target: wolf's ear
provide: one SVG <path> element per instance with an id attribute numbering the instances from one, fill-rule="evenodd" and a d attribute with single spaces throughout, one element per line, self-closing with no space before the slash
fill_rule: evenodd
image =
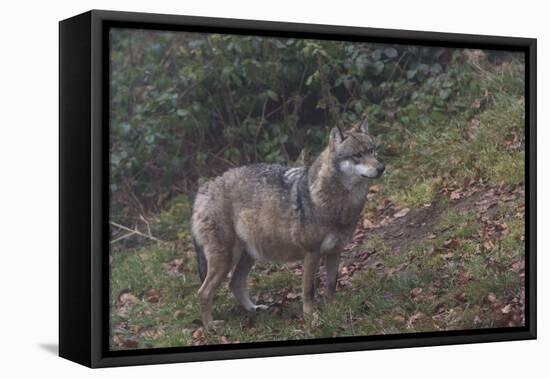
<path id="1" fill-rule="evenodd" d="M 334 151 L 335 147 L 343 141 L 343 136 L 341 132 L 338 127 L 333 127 L 330 132 L 329 141 L 329 147 L 331 151 Z"/>
<path id="2" fill-rule="evenodd" d="M 359 131 L 363 132 L 364 134 L 368 134 L 368 121 L 366 117 L 365 117 L 361 123 L 360 123 L 359 127 Z"/>

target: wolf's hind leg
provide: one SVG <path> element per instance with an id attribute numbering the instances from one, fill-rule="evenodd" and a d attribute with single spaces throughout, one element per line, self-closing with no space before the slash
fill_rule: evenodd
<path id="1" fill-rule="evenodd" d="M 217 253 L 213 251 L 207 251 L 207 263 L 208 267 L 207 274 L 203 283 L 198 292 L 198 296 L 201 309 L 203 325 L 207 328 L 212 328 L 215 324 L 212 317 L 212 309 L 213 299 L 216 291 L 222 282 L 227 276 L 231 267 L 231 257 L 229 253 L 225 253 L 221 251 Z"/>
<path id="2" fill-rule="evenodd" d="M 254 259 L 247 254 L 244 250 L 237 263 L 229 285 L 234 295 L 240 304 L 244 307 L 246 311 L 254 312 L 258 309 L 266 309 L 268 306 L 254 304 L 249 297 L 246 288 L 246 278 L 254 263 Z"/>

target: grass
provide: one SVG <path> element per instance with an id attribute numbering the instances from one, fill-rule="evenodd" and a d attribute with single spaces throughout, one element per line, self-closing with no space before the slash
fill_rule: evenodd
<path id="1" fill-rule="evenodd" d="M 288 267 L 265 272 L 262 267 L 253 271 L 249 278 L 252 296 L 283 292 L 282 305 L 273 307 L 276 311 L 262 312 L 252 318 L 241 309 L 225 286 L 216 296 L 214 317 L 226 320 L 224 332 L 225 341 L 254 342 L 345 336 L 415 332 L 451 329 L 466 329 L 495 326 L 494 320 L 489 317 L 479 320 L 488 296 L 492 293 L 503 299 L 516 297 L 522 285 L 517 275 L 493 270 L 487 262 L 487 257 L 480 253 L 477 230 L 481 226 L 472 212 L 459 212 L 451 209 L 441 214 L 439 221 L 434 228 L 437 238 L 425 241 L 412 250 L 392 255 L 381 238 L 373 237 L 362 248 L 385 255 L 384 267 L 391 268 L 410 261 L 408 268 L 388 276 L 374 270 L 367 270 L 352 277 L 349 287 L 338 292 L 334 304 L 326 305 L 318 298 L 321 311 L 314 317 L 302 318 L 300 297 L 286 300 L 286 292 L 300 292 L 300 276 Z M 169 347 L 193 344 L 199 316 L 196 294 L 199 285 L 193 255 L 184 258 L 184 277 L 173 277 L 165 273 L 167 264 L 182 255 L 175 249 L 157 247 L 115 254 L 111 266 L 111 298 L 116 298 L 125 289 L 135 294 L 140 301 L 121 317 L 114 311 L 111 317 L 114 333 L 130 338 L 143 333 L 136 347 Z M 521 255 L 523 220 L 514 219 L 507 224 L 509 232 L 499 239 L 498 251 L 493 252 L 497 262 L 504 263 L 514 261 Z M 148 303 L 144 294 L 150 288 L 160 288 L 160 300 L 156 303 Z M 449 258 L 443 247 L 450 237 L 460 241 L 452 248 L 453 254 Z M 221 343 L 220 335 L 207 334 L 201 342 L 207 343 Z M 418 288 L 422 289 L 418 295 L 411 295 Z"/>
<path id="2" fill-rule="evenodd" d="M 383 158 L 388 162 L 386 173 L 382 179 L 384 189 L 381 194 L 389 197 L 398 204 L 405 207 L 416 207 L 425 203 L 433 202 L 442 187 L 470 180 L 482 180 L 487 183 L 497 185 L 503 184 L 512 186 L 522 183 L 524 179 L 524 164 L 525 158 L 523 149 L 511 150 L 508 145 L 513 142 L 521 146 L 523 142 L 524 108 L 523 97 L 524 77 L 522 65 L 515 63 L 502 68 L 497 75 L 485 68 L 476 65 L 475 76 L 481 90 L 472 92 L 464 91 L 456 102 L 467 103 L 465 110 L 443 120 L 434 120 L 427 125 L 419 125 L 412 131 L 403 129 L 397 124 L 385 130 L 385 141 L 399 150 Z M 475 108 L 478 102 L 486 104 Z"/>
<path id="3" fill-rule="evenodd" d="M 400 191 L 395 195 L 391 197 L 393 201 L 404 207 L 418 207 L 423 205 L 432 203 L 436 198 L 441 181 L 436 178 L 429 179 L 414 183 L 410 189 Z"/>
<path id="4" fill-rule="evenodd" d="M 230 342 L 252 342 L 479 328 L 517 324 L 523 290 L 521 269 L 524 253 L 524 219 L 518 211 L 524 203 L 522 196 L 506 201 L 499 201 L 482 215 L 472 199 L 459 208 L 449 197 L 449 191 L 467 188 L 472 183 L 482 191 L 497 187 L 510 191 L 522 187 L 524 180 L 523 124 L 524 106 L 522 102 L 523 78 L 521 64 L 513 62 L 493 72 L 474 61 L 471 68 L 479 89 L 472 93 L 459 93 L 454 101 L 467 105 L 464 112 L 404 131 L 397 124 L 386 131 L 387 142 L 397 146 L 399 153 L 383 156 L 387 169 L 380 183 L 381 189 L 371 197 L 369 212 L 375 211 L 380 199 L 388 199 L 397 207 L 422 208 L 426 203 L 441 209 L 433 226 L 422 240 L 397 251 L 389 247 L 381 234 L 371 235 L 359 248 L 375 255 L 382 265 L 356 271 L 338 292 L 334 303 L 327 305 L 318 297 L 320 311 L 313 316 L 302 316 L 300 296 L 300 273 L 291 265 L 259 265 L 249 275 L 249 287 L 254 300 L 272 303 L 271 309 L 251 317 L 240 308 L 226 286 L 219 291 L 215 300 L 214 318 L 226 320 L 223 335 L 200 332 L 199 311 L 196 294 L 199 284 L 194 256 L 188 240 L 189 203 L 185 197 L 176 198 L 171 207 L 159 215 L 152 227 L 154 234 L 171 243 L 128 244 L 111 250 L 110 300 L 111 304 L 111 345 L 112 349 L 154 348 Z M 179 262 L 178 275 L 169 274 L 174 260 Z"/>

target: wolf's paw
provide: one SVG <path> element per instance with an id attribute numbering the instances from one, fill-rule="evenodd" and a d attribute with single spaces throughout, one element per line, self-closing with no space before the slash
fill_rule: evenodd
<path id="1" fill-rule="evenodd" d="M 207 330 L 216 334 L 219 335 L 223 334 L 225 324 L 225 320 L 212 320 L 207 324 L 206 328 Z"/>
<path id="2" fill-rule="evenodd" d="M 263 311 L 268 310 L 269 308 L 269 306 L 265 305 L 255 305 L 254 307 L 254 311 L 257 312 L 258 310 Z"/>

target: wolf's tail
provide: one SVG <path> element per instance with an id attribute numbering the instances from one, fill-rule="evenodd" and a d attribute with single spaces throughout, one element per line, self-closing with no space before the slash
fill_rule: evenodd
<path id="1" fill-rule="evenodd" d="M 199 277 L 202 283 L 203 282 L 204 282 L 207 272 L 207 263 L 206 258 L 204 252 L 203 246 L 197 242 L 193 234 L 192 236 L 192 240 L 195 250 L 197 258 L 198 268 Z"/>

